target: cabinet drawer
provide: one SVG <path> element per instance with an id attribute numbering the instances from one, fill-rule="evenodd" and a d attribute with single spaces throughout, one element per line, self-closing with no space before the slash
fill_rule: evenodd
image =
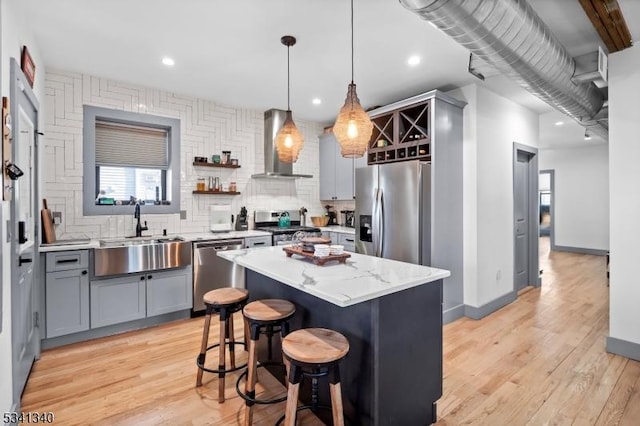
<path id="1" fill-rule="evenodd" d="M 339 244 L 343 245 L 344 246 L 344 250 L 350 252 L 355 252 L 355 235 L 339 233 Z"/>
<path id="2" fill-rule="evenodd" d="M 346 245 L 351 244 L 351 245 L 355 244 L 355 235 L 340 233 L 339 236 L 339 242 L 338 244 Z"/>
<path id="3" fill-rule="evenodd" d="M 86 268 L 88 268 L 89 262 L 88 250 L 75 250 L 73 251 L 50 252 L 46 254 L 46 272 L 52 272 Z"/>
<path id="4" fill-rule="evenodd" d="M 254 248 L 271 246 L 272 244 L 272 237 L 270 236 L 262 236 L 260 237 L 251 237 L 245 238 L 244 248 Z"/>

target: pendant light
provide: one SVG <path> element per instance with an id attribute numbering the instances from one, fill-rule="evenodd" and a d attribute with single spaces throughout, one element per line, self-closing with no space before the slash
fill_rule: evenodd
<path id="1" fill-rule="evenodd" d="M 354 25 L 353 12 L 353 0 L 351 2 L 351 82 L 348 86 L 348 90 L 344 106 L 342 107 L 333 127 L 333 132 L 341 146 L 341 156 L 349 158 L 358 158 L 363 156 L 367 149 L 370 139 L 372 133 L 373 125 L 369 117 L 360 104 L 356 91 L 356 86 L 354 82 L 354 44 L 353 29 Z"/>
<path id="2" fill-rule="evenodd" d="M 303 137 L 302 133 L 298 130 L 292 118 L 292 113 L 290 109 L 290 83 L 289 60 L 289 50 L 296 42 L 296 38 L 292 36 L 286 35 L 281 38 L 281 43 L 287 47 L 287 109 L 284 123 L 278 132 L 275 141 L 278 158 L 281 162 L 292 163 L 296 161 L 304 143 Z"/>

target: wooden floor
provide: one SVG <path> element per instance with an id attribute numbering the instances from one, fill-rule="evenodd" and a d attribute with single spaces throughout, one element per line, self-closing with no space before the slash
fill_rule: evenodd
<path id="1" fill-rule="evenodd" d="M 480 321 L 461 319 L 444 327 L 444 394 L 438 404 L 439 425 L 544 425 L 549 424 L 600 425 L 640 425 L 640 363 L 606 353 L 605 341 L 608 331 L 608 293 L 604 257 L 557 252 L 549 253 L 547 239 L 542 239 L 540 268 L 544 270 L 542 288 L 522 291 L 517 301 Z M 57 424 L 157 425 L 204 424 L 232 425 L 241 423 L 243 402 L 235 393 L 235 378 L 227 381 L 227 402 L 217 404 L 217 378 L 206 373 L 203 387 L 195 388 L 196 371 L 195 360 L 199 347 L 203 319 L 199 318 L 112 337 L 45 351 L 34 367 L 22 400 L 23 411 L 55 412 Z M 272 425 L 285 409 L 282 404 L 255 407 L 255 425 Z M 275 393 L 284 389 L 265 374 L 260 374 L 264 387 Z M 315 418 L 307 415 L 300 424 L 320 424 Z M 216 339 L 217 332 L 212 326 L 211 339 Z"/>

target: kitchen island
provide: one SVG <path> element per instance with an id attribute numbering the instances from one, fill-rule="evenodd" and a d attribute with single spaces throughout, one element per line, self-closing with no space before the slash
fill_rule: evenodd
<path id="1" fill-rule="evenodd" d="M 294 302 L 297 310 L 291 323 L 292 329 L 307 327 L 324 327 L 341 332 L 350 342 L 350 351 L 340 365 L 345 415 L 352 423 L 365 425 L 428 424 L 436 421 L 436 402 L 442 394 L 442 280 L 450 275 L 449 271 L 353 253 L 346 263 L 329 262 L 321 267 L 295 255 L 289 259 L 280 246 L 259 249 L 219 252 L 221 257 L 245 267 L 246 284 L 251 300 L 267 298 L 282 298 Z M 329 405 L 328 386 L 321 381 L 320 403 Z M 301 400 L 309 399 L 310 385 L 301 388 Z M 261 359 L 265 359 L 265 338 L 260 343 Z"/>

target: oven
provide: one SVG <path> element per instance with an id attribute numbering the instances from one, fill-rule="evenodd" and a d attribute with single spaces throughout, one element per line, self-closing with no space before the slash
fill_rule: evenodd
<path id="1" fill-rule="evenodd" d="M 254 214 L 255 229 L 261 231 L 270 232 L 272 235 L 272 245 L 277 246 L 291 244 L 294 240 L 302 237 L 311 236 L 317 237 L 321 235 L 321 230 L 316 227 L 300 226 L 300 212 L 296 210 L 271 210 L 269 211 L 255 211 Z M 290 219 L 290 225 L 285 227 L 278 226 L 280 217 L 287 212 Z"/>

